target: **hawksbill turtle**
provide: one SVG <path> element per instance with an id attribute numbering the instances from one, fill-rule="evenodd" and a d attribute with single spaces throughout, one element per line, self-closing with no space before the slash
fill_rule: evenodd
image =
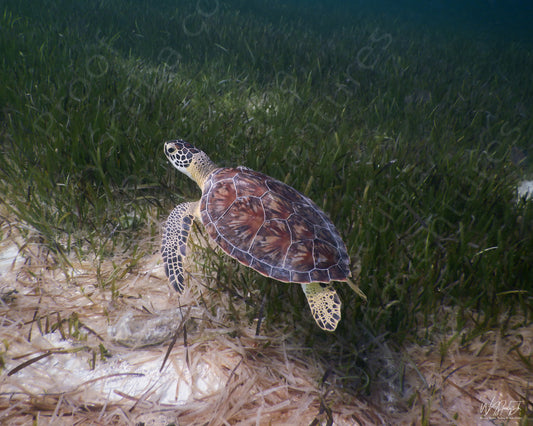
<path id="1" fill-rule="evenodd" d="M 164 143 L 164 152 L 173 166 L 194 180 L 203 191 L 199 201 L 182 203 L 172 210 L 165 225 L 161 251 L 167 276 L 175 289 L 181 293 L 184 288 L 184 262 L 188 238 L 194 218 L 203 224 L 208 234 L 226 254 L 263 275 L 287 283 L 299 283 L 304 291 L 313 316 L 320 328 L 334 332 L 341 318 L 341 301 L 331 282 L 336 281 L 346 281 L 354 288 L 350 280 L 350 260 L 345 246 L 336 228 L 327 216 L 314 202 L 286 184 L 266 175 L 242 166 L 233 168 L 218 168 L 204 152 L 184 140 L 174 140 Z"/>

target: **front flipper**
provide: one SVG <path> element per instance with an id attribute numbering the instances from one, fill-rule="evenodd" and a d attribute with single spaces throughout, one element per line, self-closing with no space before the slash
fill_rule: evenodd
<path id="1" fill-rule="evenodd" d="M 192 224 L 194 219 L 198 202 L 187 202 L 179 205 L 173 209 L 168 218 L 164 228 L 161 252 L 163 258 L 166 274 L 176 291 L 183 292 L 184 288 L 184 261 L 186 254 L 186 246 Z"/>
<path id="2" fill-rule="evenodd" d="M 334 331 L 341 318 L 341 302 L 335 290 L 331 284 L 315 283 L 301 284 L 301 285 L 307 299 L 313 316 L 319 327 L 327 331 Z"/>

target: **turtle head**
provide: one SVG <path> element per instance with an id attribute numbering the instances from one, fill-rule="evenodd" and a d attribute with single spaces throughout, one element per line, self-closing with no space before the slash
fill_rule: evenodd
<path id="1" fill-rule="evenodd" d="M 164 143 L 164 152 L 168 159 L 174 167 L 194 180 L 202 187 L 205 180 L 216 167 L 205 153 L 191 144 L 183 140 L 172 140 Z"/>

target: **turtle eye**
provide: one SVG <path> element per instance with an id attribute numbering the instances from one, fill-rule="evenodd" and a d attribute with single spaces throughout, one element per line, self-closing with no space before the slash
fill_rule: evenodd
<path id="1" fill-rule="evenodd" d="M 176 150 L 177 149 L 173 146 L 169 146 L 168 148 L 167 146 L 167 150 L 168 154 L 173 154 Z"/>

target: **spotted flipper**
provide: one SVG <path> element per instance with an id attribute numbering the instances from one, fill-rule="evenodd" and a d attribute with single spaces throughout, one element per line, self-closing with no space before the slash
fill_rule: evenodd
<path id="1" fill-rule="evenodd" d="M 164 230 L 161 251 L 164 263 L 166 275 L 177 292 L 183 292 L 184 288 L 184 261 L 186 254 L 186 245 L 197 208 L 197 203 L 187 202 L 189 203 L 183 203 L 174 208 L 170 214 L 165 225 Z"/>
<path id="2" fill-rule="evenodd" d="M 306 296 L 313 316 L 319 327 L 327 331 L 334 331 L 341 318 L 341 302 L 333 286 L 329 284 L 319 283 L 310 283 L 308 284 L 302 284 L 302 288 Z"/>

